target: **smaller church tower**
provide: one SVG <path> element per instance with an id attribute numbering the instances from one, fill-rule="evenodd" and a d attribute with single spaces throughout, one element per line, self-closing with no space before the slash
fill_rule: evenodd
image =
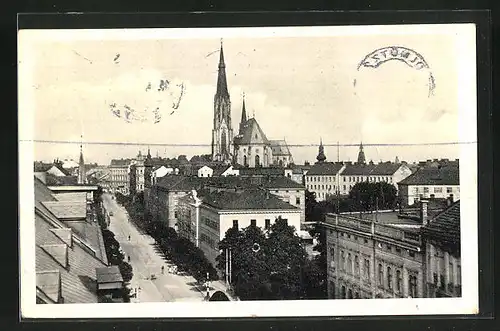
<path id="1" fill-rule="evenodd" d="M 86 182 L 85 169 L 85 165 L 84 161 L 82 144 L 81 142 L 80 147 L 80 152 L 79 163 L 78 174 L 77 183 L 80 184 L 85 184 Z"/>
<path id="2" fill-rule="evenodd" d="M 317 158 L 318 163 L 324 162 L 326 159 L 326 157 L 324 153 L 324 148 L 322 143 L 322 139 L 320 137 L 320 142 L 318 154 L 316 160 Z"/>
<path id="3" fill-rule="evenodd" d="M 359 148 L 358 159 L 357 163 L 360 164 L 365 164 L 366 162 L 365 156 L 364 149 L 362 142 L 361 141 Z"/>
<path id="4" fill-rule="evenodd" d="M 242 111 L 241 120 L 239 126 L 239 133 L 241 134 L 245 125 L 247 121 L 246 109 L 245 104 L 245 94 L 243 94 L 243 98 Z"/>

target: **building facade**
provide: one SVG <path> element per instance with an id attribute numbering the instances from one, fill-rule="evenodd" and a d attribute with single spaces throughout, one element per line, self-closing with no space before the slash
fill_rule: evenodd
<path id="1" fill-rule="evenodd" d="M 410 206 L 422 199 L 450 199 L 454 202 L 460 199 L 459 163 L 458 160 L 457 161 L 449 161 L 419 168 L 415 173 L 398 182 L 399 191 L 399 195 L 401 199 L 401 203 L 406 206 Z"/>
<path id="2" fill-rule="evenodd" d="M 109 166 L 110 172 L 110 182 L 111 188 L 114 193 L 120 193 L 126 195 L 130 195 L 130 178 L 129 173 L 130 169 L 131 161 L 130 159 L 119 159 L 111 160 L 110 167 Z"/>
<path id="3" fill-rule="evenodd" d="M 422 242 L 420 232 L 421 223 L 411 220 L 403 221 L 392 215 L 380 213 L 378 220 L 355 217 L 354 215 L 332 214 L 327 215 L 325 223 L 327 239 L 327 257 L 328 297 L 332 299 L 386 298 L 423 297 L 424 293 L 423 283 L 424 275 L 422 268 Z M 388 218 L 387 222 L 383 222 L 382 218 Z"/>
<path id="4" fill-rule="evenodd" d="M 457 201 L 437 216 L 423 228 L 423 235 L 425 251 L 424 265 L 426 297 L 460 297 L 462 293 L 462 278 L 460 246 L 460 201 Z"/>

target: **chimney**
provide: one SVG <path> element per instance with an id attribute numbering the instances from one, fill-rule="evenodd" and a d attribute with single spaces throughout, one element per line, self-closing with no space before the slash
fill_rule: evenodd
<path id="1" fill-rule="evenodd" d="M 420 202 L 420 217 L 423 225 L 426 226 L 428 223 L 428 200 L 424 199 L 423 198 Z"/>

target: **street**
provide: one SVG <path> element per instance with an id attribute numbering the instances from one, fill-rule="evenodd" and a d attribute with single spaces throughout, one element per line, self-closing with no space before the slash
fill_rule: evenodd
<path id="1" fill-rule="evenodd" d="M 163 302 L 186 301 L 202 301 L 206 292 L 195 287 L 196 282 L 194 278 L 190 276 L 172 274 L 168 273 L 168 269 L 169 265 L 160 252 L 155 252 L 154 239 L 148 235 L 140 232 L 130 220 L 125 209 L 114 200 L 110 194 L 105 193 L 103 196 L 103 202 L 107 211 L 114 213 L 110 218 L 110 224 L 109 229 L 113 232 L 125 255 L 125 260 L 130 257 L 129 263 L 133 266 L 133 277 L 129 284 L 133 294 L 135 289 L 139 289 L 138 294 L 136 298 L 131 298 L 131 302 Z M 154 279 L 150 279 L 152 274 L 157 277 Z M 164 274 L 162 274 L 161 267 L 164 266 Z"/>

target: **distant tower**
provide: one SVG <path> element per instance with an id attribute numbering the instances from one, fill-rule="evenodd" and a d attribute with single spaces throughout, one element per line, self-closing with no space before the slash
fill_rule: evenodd
<path id="1" fill-rule="evenodd" d="M 241 119 L 239 127 L 239 132 L 241 133 L 243 130 L 245 123 L 246 125 L 247 119 L 245 104 L 245 96 L 243 93 L 243 99 L 242 112 Z"/>
<path id="2" fill-rule="evenodd" d="M 324 148 L 322 143 L 322 139 L 320 137 L 320 142 L 318 154 L 316 159 L 317 159 L 318 162 L 324 162 L 326 159 L 326 157 L 324 153 Z"/>
<path id="3" fill-rule="evenodd" d="M 79 161 L 78 176 L 77 183 L 80 184 L 85 184 L 86 182 L 85 170 L 85 166 L 83 154 L 83 150 L 82 143 L 80 145 L 80 154 Z"/>
<path id="4" fill-rule="evenodd" d="M 226 162 L 231 161 L 231 154 L 233 138 L 233 131 L 231 121 L 231 106 L 226 77 L 222 40 L 221 41 L 220 56 L 218 68 L 218 76 L 216 93 L 214 97 L 214 113 L 212 137 L 212 159 L 215 161 L 222 161 Z"/>
<path id="5" fill-rule="evenodd" d="M 358 164 L 365 164 L 366 162 L 364 151 L 363 145 L 361 141 L 359 148 L 358 159 Z"/>
<path id="6" fill-rule="evenodd" d="M 397 157 L 399 156 L 396 156 L 395 161 L 396 164 L 399 164 L 400 162 L 399 158 Z"/>

